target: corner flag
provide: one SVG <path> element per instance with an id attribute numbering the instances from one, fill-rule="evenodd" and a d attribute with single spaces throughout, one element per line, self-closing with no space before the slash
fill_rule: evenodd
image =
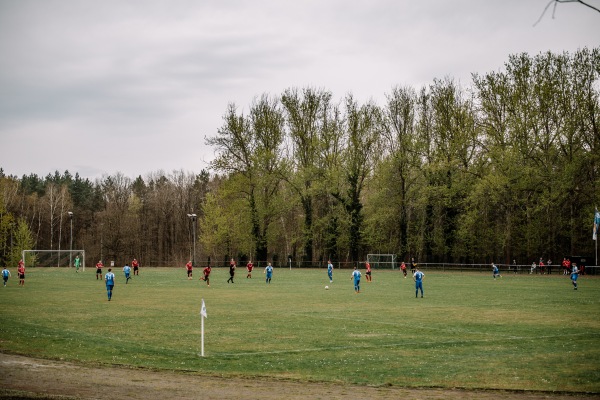
<path id="1" fill-rule="evenodd" d="M 203 298 L 202 300 L 202 304 L 200 314 L 202 317 L 207 318 L 207 313 L 205 303 Z"/>
<path id="2" fill-rule="evenodd" d="M 200 355 L 204 358 L 204 319 L 207 318 L 206 306 L 205 305 L 204 299 L 202 299 L 202 303 L 200 312 L 201 320 L 201 351 Z"/>

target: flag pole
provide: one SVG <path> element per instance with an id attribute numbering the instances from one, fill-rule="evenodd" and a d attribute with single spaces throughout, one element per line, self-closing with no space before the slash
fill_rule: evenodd
<path id="1" fill-rule="evenodd" d="M 202 303 L 200 312 L 201 322 L 201 354 L 200 352 L 201 357 L 204 357 L 204 319 L 207 318 L 206 306 L 205 305 L 204 299 L 202 299 Z"/>

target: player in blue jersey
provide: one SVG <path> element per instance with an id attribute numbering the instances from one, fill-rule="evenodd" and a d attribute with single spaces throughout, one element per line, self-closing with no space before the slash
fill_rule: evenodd
<path id="1" fill-rule="evenodd" d="M 106 288 L 107 289 L 108 301 L 111 301 L 112 295 L 113 290 L 115 282 L 115 276 L 113 272 L 112 274 L 112 268 L 109 268 L 108 271 L 105 276 Z"/>
<path id="2" fill-rule="evenodd" d="M 327 270 L 328 276 L 330 280 L 330 283 L 332 283 L 333 267 L 333 265 L 329 259 L 327 266 Z"/>
<path id="3" fill-rule="evenodd" d="M 355 265 L 354 270 L 352 273 L 351 279 L 353 279 L 354 283 L 354 288 L 356 293 L 360 293 L 360 285 L 361 273 Z"/>
<path id="4" fill-rule="evenodd" d="M 421 291 L 421 296 L 423 299 L 423 287 L 422 283 L 424 278 L 424 273 L 420 271 L 418 267 L 415 267 L 415 271 L 413 275 L 413 279 L 415 282 L 415 287 L 416 291 L 415 293 L 415 297 L 418 297 L 419 288 Z"/>
<path id="5" fill-rule="evenodd" d="M 492 262 L 493 276 L 494 279 L 499 276 L 501 278 L 503 277 L 500 275 L 498 267 L 493 263 Z"/>
<path id="6" fill-rule="evenodd" d="M 130 278 L 131 268 L 128 264 L 126 264 L 123 269 L 124 274 L 126 279 L 126 284 L 127 284 Z"/>
<path id="7" fill-rule="evenodd" d="M 576 264 L 574 263 L 573 262 L 572 267 L 571 273 L 570 276 L 572 281 L 573 287 L 574 285 L 574 290 L 577 290 L 578 288 L 577 280 L 579 275 L 579 269 L 578 269 Z"/>
<path id="8" fill-rule="evenodd" d="M 1 273 L 2 274 L 3 282 L 4 286 L 6 287 L 7 282 L 9 278 L 11 275 L 10 271 L 5 267 L 4 267 Z"/>
<path id="9" fill-rule="evenodd" d="M 270 284 L 272 278 L 273 272 L 273 268 L 271 264 L 272 263 L 268 263 L 267 267 L 266 267 L 264 272 L 266 275 L 266 283 Z"/>

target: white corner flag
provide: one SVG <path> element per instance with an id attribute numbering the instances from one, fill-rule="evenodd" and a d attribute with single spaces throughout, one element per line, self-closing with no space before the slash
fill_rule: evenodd
<path id="1" fill-rule="evenodd" d="M 200 314 L 202 317 L 207 318 L 206 306 L 205 305 L 204 299 L 202 299 L 202 304 Z"/>
<path id="2" fill-rule="evenodd" d="M 204 357 L 204 319 L 207 318 L 206 306 L 205 305 L 204 299 L 202 299 L 202 303 L 200 312 L 201 320 L 201 356 Z"/>

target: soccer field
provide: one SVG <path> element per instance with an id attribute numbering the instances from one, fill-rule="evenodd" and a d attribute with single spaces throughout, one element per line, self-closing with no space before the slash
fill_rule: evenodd
<path id="1" fill-rule="evenodd" d="M 330 284 L 325 270 L 275 269 L 271 285 L 266 284 L 261 270 L 255 270 L 251 280 L 240 267 L 234 284 L 227 284 L 228 268 L 213 268 L 210 289 L 200 279 L 201 269 L 194 270 L 194 280 L 187 280 L 184 268 L 144 269 L 127 284 L 119 267 L 112 301 L 108 303 L 104 282 L 96 279 L 94 268 L 76 274 L 73 269 L 32 268 L 27 271 L 26 287 L 19 287 L 15 272 L 6 287 L 0 288 L 0 351 L 81 362 L 197 372 L 207 375 L 285 378 L 298 380 L 415 387 L 482 388 L 582 392 L 600 392 L 600 278 L 582 276 L 575 292 L 567 276 L 507 275 L 494 281 L 490 273 L 452 273 L 425 270 L 425 298 L 415 298 L 414 283 L 397 271 L 374 271 L 372 284 L 362 280 L 360 294 L 355 294 L 350 270 L 334 270 L 334 282 Z M 202 297 L 206 304 L 208 317 L 205 321 L 205 358 L 200 357 L 200 309 Z"/>

